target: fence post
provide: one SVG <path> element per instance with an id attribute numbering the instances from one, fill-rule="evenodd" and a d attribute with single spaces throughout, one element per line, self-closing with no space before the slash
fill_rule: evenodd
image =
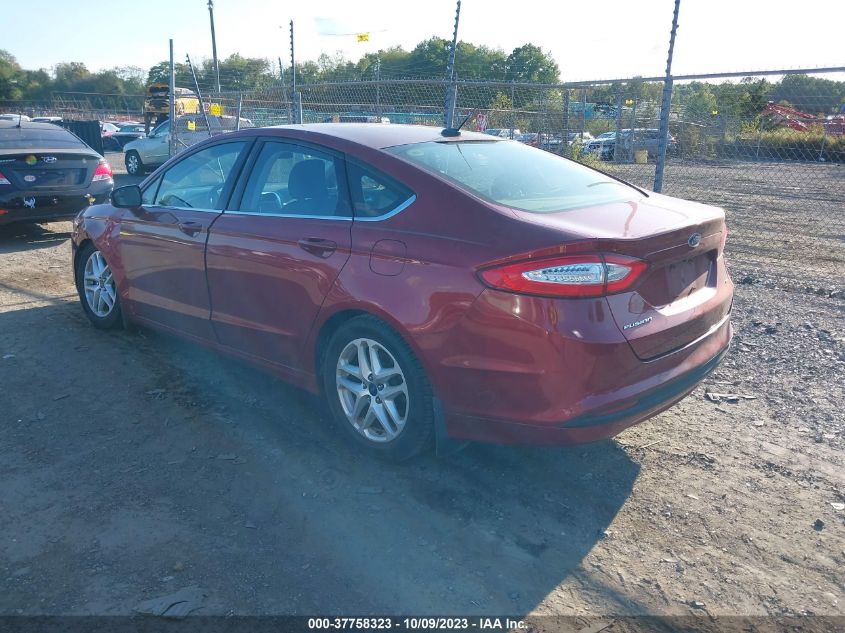
<path id="1" fill-rule="evenodd" d="M 631 132 L 631 140 L 629 150 L 629 162 L 634 162 L 635 152 L 636 133 L 637 125 L 636 117 L 638 98 L 635 97 L 633 101 L 632 113 Z"/>
<path id="2" fill-rule="evenodd" d="M 616 103 L 616 132 L 614 149 L 613 162 L 616 163 L 620 162 L 622 151 L 620 140 L 621 136 L 622 114 L 622 83 L 618 87 Z"/>
<path id="3" fill-rule="evenodd" d="M 287 123 L 292 123 L 293 119 L 292 115 L 291 102 L 288 98 L 287 87 L 284 76 L 284 72 L 281 57 L 278 58 L 280 74 L 280 79 L 282 91 L 282 98 L 286 105 L 288 117 L 287 119 Z"/>
<path id="4" fill-rule="evenodd" d="M 561 143 L 561 148 L 562 152 L 568 146 L 569 140 L 569 114 L 570 96 L 569 89 L 565 89 L 564 91 L 563 133 Z"/>
<path id="5" fill-rule="evenodd" d="M 236 120 L 235 130 L 238 131 L 240 130 L 240 125 L 242 109 L 243 95 L 240 91 L 238 95 L 238 100 Z"/>
<path id="6" fill-rule="evenodd" d="M 664 82 L 663 99 L 661 107 L 658 148 L 653 191 L 660 193 L 662 189 L 669 131 L 669 117 L 672 97 L 673 81 L 671 70 L 674 46 L 677 31 L 680 0 L 675 0 L 673 17 L 667 61 L 666 73 Z"/>
<path id="7" fill-rule="evenodd" d="M 585 131 L 586 119 L 587 89 L 586 87 L 582 89 L 581 127 L 580 131 L 582 140 Z"/>
<path id="8" fill-rule="evenodd" d="M 302 124 L 303 120 L 302 97 L 301 92 L 297 91 L 294 95 L 294 124 Z"/>
<path id="9" fill-rule="evenodd" d="M 380 70 L 380 55 L 376 61 L 376 113 L 378 118 L 378 122 L 381 122 L 382 118 L 381 99 L 381 93 Z"/>
<path id="10" fill-rule="evenodd" d="M 186 60 L 193 78 L 196 92 L 204 118 L 209 138 L 212 136 L 210 123 L 209 123 L 207 110 L 204 106 L 196 74 L 188 54 L 186 54 Z M 175 127 L 176 121 L 171 121 L 171 128 Z"/>
<path id="11" fill-rule="evenodd" d="M 673 81 L 671 77 L 665 79 L 660 115 L 658 150 L 655 171 L 654 185 L 653 190 L 659 193 L 662 191 L 664 172 L 668 142 L 669 126 L 669 115 L 671 104 L 673 88 Z"/>

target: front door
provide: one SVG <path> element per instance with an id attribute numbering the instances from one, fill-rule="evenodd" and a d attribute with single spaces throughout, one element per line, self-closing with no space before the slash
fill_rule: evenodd
<path id="1" fill-rule="evenodd" d="M 167 161 L 170 156 L 170 135 L 171 121 L 166 121 L 155 128 L 149 136 L 143 140 L 143 150 L 141 158 L 143 163 L 154 166 L 160 165 Z"/>
<path id="2" fill-rule="evenodd" d="M 268 140 L 258 150 L 242 195 L 236 195 L 230 207 L 215 223 L 209 234 L 207 253 L 207 274 L 212 306 L 212 323 L 220 343 L 263 360 L 294 369 L 299 367 L 302 347 L 326 295 L 349 257 L 352 219 L 345 186 L 344 166 L 340 157 L 323 148 Z"/>
<path id="3" fill-rule="evenodd" d="M 220 142 L 186 155 L 143 190 L 143 207 L 126 211 L 121 221 L 117 250 L 127 277 L 127 305 L 135 316 L 158 325 L 197 338 L 214 340 L 210 322 L 210 307 L 205 274 L 204 252 L 209 229 L 221 213 L 231 192 L 233 176 L 248 141 Z"/>

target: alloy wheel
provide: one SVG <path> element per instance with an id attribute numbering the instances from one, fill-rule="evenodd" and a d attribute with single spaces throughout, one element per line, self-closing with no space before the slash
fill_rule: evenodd
<path id="1" fill-rule="evenodd" d="M 399 363 L 390 351 L 381 344 L 371 338 L 358 338 L 348 343 L 339 356 L 336 368 L 336 389 L 346 418 L 356 431 L 369 440 L 380 443 L 392 441 L 401 433 L 407 421 L 409 406 L 408 384 Z"/>
<path id="2" fill-rule="evenodd" d="M 103 318 L 107 317 L 115 307 L 117 296 L 112 273 L 101 252 L 93 251 L 84 265 L 83 284 L 85 298 L 91 311 L 98 317 Z"/>

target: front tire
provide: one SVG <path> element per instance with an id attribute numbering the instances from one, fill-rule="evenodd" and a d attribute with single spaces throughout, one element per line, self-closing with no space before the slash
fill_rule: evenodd
<path id="1" fill-rule="evenodd" d="M 94 326 L 101 329 L 110 329 L 122 326 L 122 317 L 119 297 L 111 270 L 103 255 L 90 241 L 81 250 L 77 259 L 76 279 L 77 289 L 84 312 Z"/>
<path id="2" fill-rule="evenodd" d="M 334 332 L 327 345 L 321 368 L 324 393 L 334 420 L 347 438 L 370 454 L 398 461 L 407 459 L 423 451 L 430 445 L 434 424 L 432 389 L 421 365 L 401 336 L 380 320 L 367 314 L 350 319 Z"/>
<path id="3" fill-rule="evenodd" d="M 128 174 L 133 176 L 137 175 L 141 175 L 145 172 L 145 167 L 137 151 L 131 150 L 125 154 L 125 166 Z"/>

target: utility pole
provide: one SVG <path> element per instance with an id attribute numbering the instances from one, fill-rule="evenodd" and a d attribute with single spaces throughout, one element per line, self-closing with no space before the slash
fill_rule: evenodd
<path id="1" fill-rule="evenodd" d="M 208 0 L 208 16 L 211 20 L 211 55 L 214 59 L 214 74 L 217 78 L 217 93 L 220 94 L 220 67 L 217 61 L 217 38 L 214 34 L 214 0 Z"/>
<path id="2" fill-rule="evenodd" d="M 444 107 L 444 127 L 449 128 L 453 128 L 454 113 L 456 101 L 455 68 L 454 69 L 457 42 L 459 21 L 461 5 L 461 0 L 457 0 L 457 3 L 452 42 L 447 70 L 447 79 L 448 83 L 447 88 L 446 99 Z"/>
<path id="3" fill-rule="evenodd" d="M 215 31 L 213 9 L 213 0 L 208 0 L 208 7 L 210 18 L 210 23 L 212 43 L 213 62 L 216 76 L 216 86 L 218 95 L 221 91 L 220 76 L 217 52 Z"/>
<path id="4" fill-rule="evenodd" d="M 658 193 L 662 191 L 665 164 L 668 141 L 669 116 L 671 104 L 673 84 L 671 69 L 674 45 L 677 31 L 680 0 L 675 0 L 674 11 L 670 39 L 660 116 L 659 137 L 658 153 L 653 190 Z"/>

